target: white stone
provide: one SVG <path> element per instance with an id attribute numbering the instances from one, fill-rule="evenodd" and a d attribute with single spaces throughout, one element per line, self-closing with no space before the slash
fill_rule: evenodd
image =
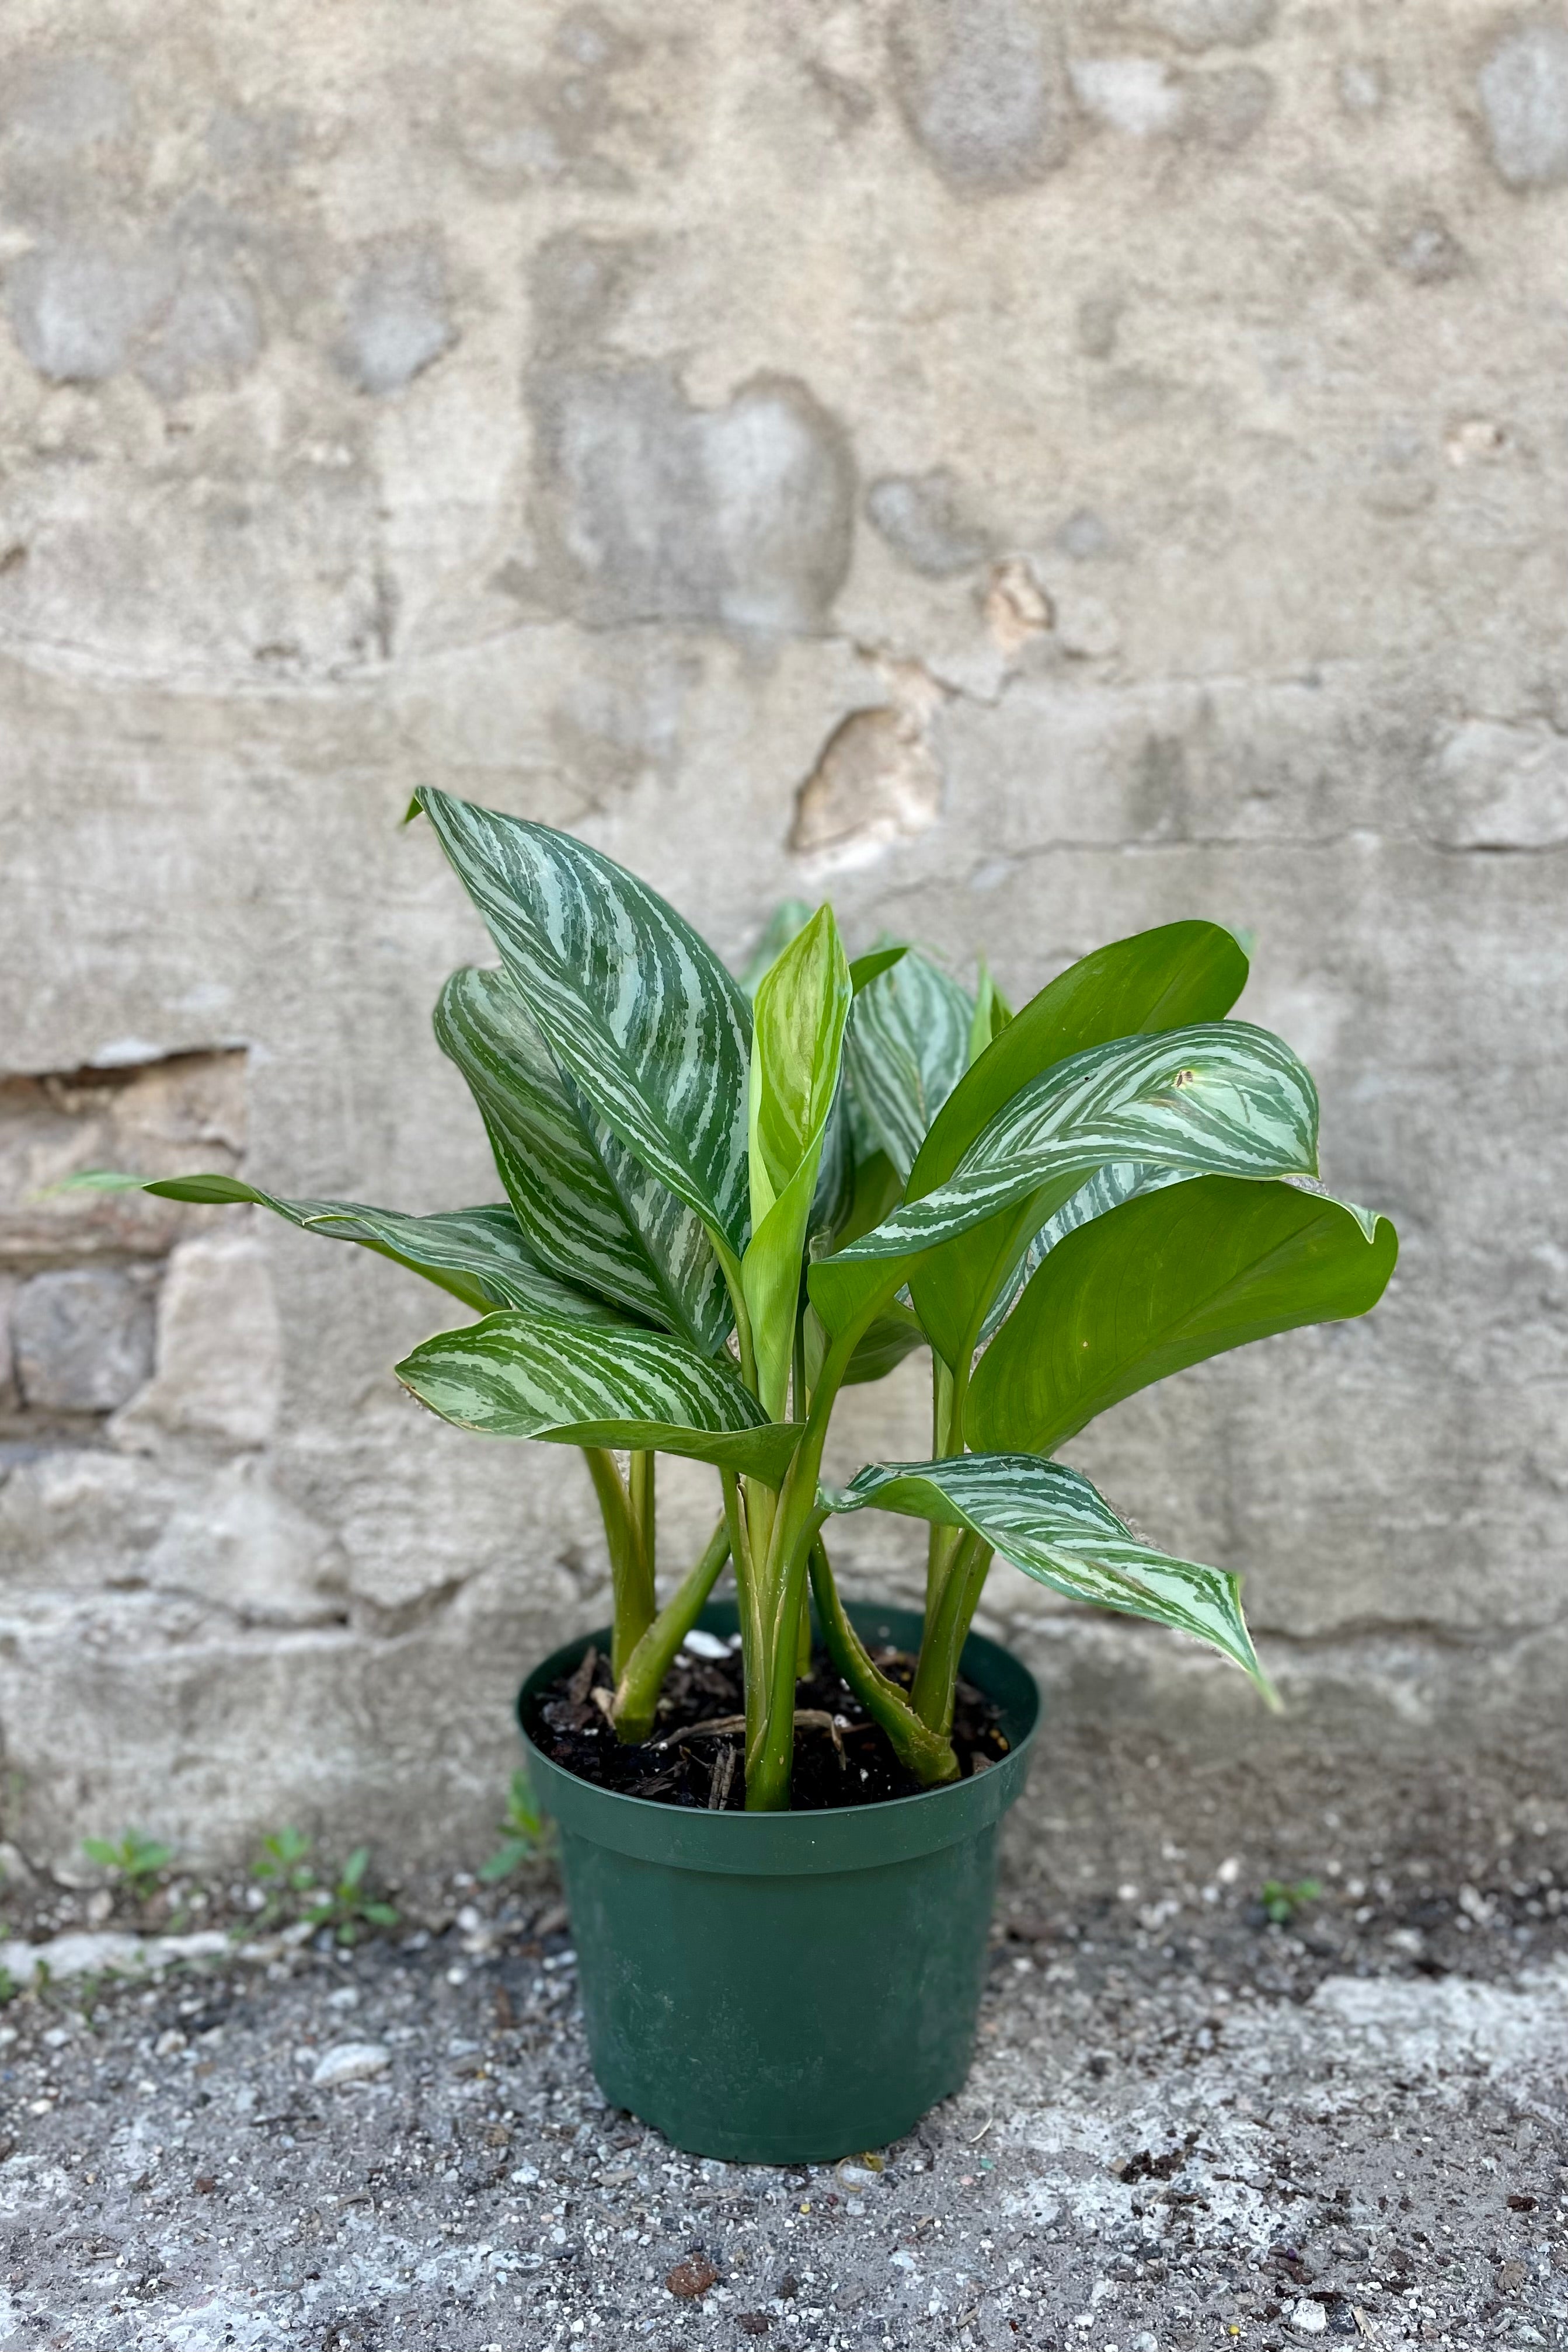
<path id="1" fill-rule="evenodd" d="M 1436 764 L 1438 795 L 1435 814 L 1435 837 L 1454 847 L 1536 849 L 1568 844 L 1568 737 L 1542 725 L 1530 727 L 1474 719 L 1458 727 L 1443 744 Z"/>
<path id="2" fill-rule="evenodd" d="M 1141 139 L 1173 131 L 1181 119 L 1182 97 L 1180 87 L 1163 60 L 1140 56 L 1105 56 L 1075 60 L 1069 70 L 1075 95 L 1085 110 L 1111 128 Z"/>
<path id="3" fill-rule="evenodd" d="M 310 2078 L 313 2088 L 340 2087 L 373 2078 L 386 2071 L 391 2063 L 389 2051 L 378 2042 L 345 2042 L 330 2047 L 317 2061 Z"/>
<path id="4" fill-rule="evenodd" d="M 148 1584 L 159 1590 L 182 1591 L 221 1604 L 253 1622 L 294 1625 L 327 1622 L 342 1614 L 343 1573 L 341 1549 L 327 1531 L 278 1492 L 265 1460 L 247 1456 L 224 1465 L 192 1486 L 146 1556 L 142 1572 Z"/>
<path id="5" fill-rule="evenodd" d="M 180 1243 L 172 1254 L 159 1300 L 155 1364 L 152 1379 L 115 1419 L 113 1436 L 121 1446 L 150 1451 L 172 1437 L 195 1436 L 245 1448 L 263 1446 L 275 1429 L 282 1381 L 282 1336 L 268 1260 L 260 1243 L 246 1234 L 219 1233 Z"/>
<path id="6" fill-rule="evenodd" d="M 1299 2298 L 1292 2307 L 1289 2325 L 1303 2336 L 1318 2336 L 1327 2331 L 1328 2315 L 1324 2305 L 1308 2298 Z"/>
<path id="7" fill-rule="evenodd" d="M 184 1935 L 143 1938 L 122 1931 L 70 1931 L 37 1945 L 17 1939 L 0 1945 L 0 1967 L 17 1986 L 31 1983 L 42 1969 L 51 1980 L 89 1974 L 141 1973 L 184 1960 L 215 1957 L 233 1949 L 226 1933 L 213 1928 Z"/>
<path id="8" fill-rule="evenodd" d="M 1477 85 L 1496 169 L 1506 183 L 1516 187 L 1556 184 L 1568 179 L 1568 26 L 1541 21 L 1510 32 L 1498 41 L 1479 70 Z"/>

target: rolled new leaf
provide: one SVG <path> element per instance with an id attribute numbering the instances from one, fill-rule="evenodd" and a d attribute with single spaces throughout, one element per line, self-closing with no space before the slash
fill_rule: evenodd
<path id="1" fill-rule="evenodd" d="M 547 1315 L 498 1313 L 474 1325 L 437 1334 L 395 1367 L 398 1377 L 420 1401 L 455 1425 L 489 1435 L 683 1454 L 778 1486 L 801 1433 L 797 1424 L 770 1423 L 725 1359 L 706 1359 L 670 1336 L 623 1327 L 612 1332 Z"/>
<path id="2" fill-rule="evenodd" d="M 966 1430 L 975 1447 L 1049 1454 L 1108 1407 L 1155 1381 L 1215 1355 L 1299 1326 L 1364 1315 L 1383 1295 L 1397 1256 L 1397 1238 L 1388 1220 L 1284 1183 L 1255 1184 L 1212 1177 L 1134 1198 L 1066 1236 L 1039 1265 L 1018 1306 L 980 1360 L 969 1395 Z"/>
<path id="3" fill-rule="evenodd" d="M 416 796 L 488 927 L 558 1066 L 634 1156 L 696 1213 L 735 1262 L 744 1248 L 748 1224 L 747 1114 L 752 1012 L 744 992 L 700 936 L 654 891 L 605 855 L 553 828 L 495 813 L 426 786 Z"/>
<path id="4" fill-rule="evenodd" d="M 782 1418 L 787 1400 L 804 1253 L 838 1077 L 845 1027 L 852 995 L 848 967 L 830 908 L 824 907 L 785 948 L 760 984 L 755 999 L 749 1112 L 749 1153 L 752 1236 L 742 1264 L 742 1282 L 755 1352 L 758 1393 L 772 1418 Z"/>
<path id="5" fill-rule="evenodd" d="M 300 1230 L 356 1244 L 403 1265 L 481 1313 L 494 1307 L 536 1308 L 569 1319 L 619 1325 L 624 1318 L 616 1307 L 563 1279 L 540 1261 L 530 1247 L 510 1205 L 498 1204 L 417 1216 L 350 1202 L 276 1197 L 231 1176 L 215 1173 L 154 1180 L 96 1170 L 67 1179 L 68 1188 L 110 1191 L 141 1190 L 158 1196 L 205 1205 L 255 1204 L 268 1208 Z"/>
<path id="6" fill-rule="evenodd" d="M 927 1463 L 875 1465 L 862 1470 L 846 1489 L 818 1488 L 820 1507 L 838 1514 L 871 1507 L 970 1531 L 1030 1577 L 1064 1595 L 1191 1633 L 1243 1668 L 1267 1696 L 1272 1696 L 1244 1621 L 1237 1577 L 1228 1571 L 1170 1557 L 1134 1535 L 1081 1474 L 1029 1454 L 986 1453 Z"/>
<path id="7" fill-rule="evenodd" d="M 465 968 L 450 975 L 437 1003 L 433 1021 L 437 1043 L 465 1076 L 486 1124 L 500 1174 L 534 1254 L 567 1281 L 615 1300 L 642 1318 L 679 1333 L 708 1355 L 722 1347 L 733 1322 L 724 1278 L 702 1221 L 628 1151 L 558 1067 L 542 1034 L 505 971 Z"/>
<path id="8" fill-rule="evenodd" d="M 1218 1172 L 1259 1179 L 1315 1172 L 1318 1105 L 1310 1076 L 1288 1046 L 1270 1034 L 1239 1023 L 1223 1022 L 1157 1035 L 1124 1038 L 1076 1055 L 1026 1084 L 991 1121 L 948 1181 L 919 1199 L 907 1198 L 879 1227 L 811 1270 L 811 1297 L 830 1330 L 842 1330 L 866 1301 L 909 1271 L 916 1309 L 934 1343 L 946 1355 L 952 1330 L 976 1329 L 995 1286 L 1009 1276 L 1035 1231 L 1100 1167 L 1136 1159 L 1194 1174 Z M 918 1264 L 921 1255 L 1012 1209 L 1011 1243 L 998 1243 L 983 1299 L 961 1290 L 969 1270 Z"/>

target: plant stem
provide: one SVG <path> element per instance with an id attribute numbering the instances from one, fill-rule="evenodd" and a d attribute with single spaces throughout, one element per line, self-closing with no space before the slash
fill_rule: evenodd
<path id="1" fill-rule="evenodd" d="M 628 1744 L 645 1739 L 652 1727 L 661 1685 L 678 1651 L 715 1584 L 731 1549 L 728 1514 L 720 1519 L 704 1551 L 637 1644 L 617 1681 L 613 1718 L 619 1738 Z"/>
<path id="2" fill-rule="evenodd" d="M 921 1782 L 933 1785 L 949 1781 L 959 1776 L 959 1763 L 949 1741 L 921 1720 L 905 1692 L 874 1664 L 844 1609 L 820 1536 L 810 1549 L 810 1579 L 825 1643 L 838 1674 L 888 1737 L 899 1759 Z"/>
<path id="3" fill-rule="evenodd" d="M 817 1502 L 817 1481 L 829 1418 L 856 1344 L 897 1288 L 900 1276 L 896 1270 L 833 1339 L 812 1395 L 803 1433 L 776 1501 L 770 1544 L 762 1569 L 759 1614 L 761 1646 L 765 1652 L 766 1680 L 760 1696 L 761 1721 L 753 1714 L 751 1665 L 748 1661 L 748 1726 L 746 1801 L 748 1810 L 780 1810 L 787 1806 L 794 1738 L 794 1707 L 801 1612 L 806 1592 L 809 1548 L 827 1513 Z"/>
<path id="4" fill-rule="evenodd" d="M 764 1643 L 753 1557 L 750 1546 L 745 1501 L 737 1474 L 721 1470 L 721 1478 L 731 1557 L 734 1560 L 742 1654 L 745 1711 L 747 1723 L 746 1749 L 748 1759 L 761 1739 L 765 1722 L 768 1660 Z"/>
<path id="5" fill-rule="evenodd" d="M 605 1528 L 611 1566 L 613 1600 L 612 1672 L 617 1680 L 628 1658 L 656 1616 L 657 1607 L 652 1573 L 643 1555 L 640 1534 L 615 1455 L 605 1448 L 585 1447 L 582 1450 L 594 1483 Z"/>
<path id="6" fill-rule="evenodd" d="M 932 1412 L 931 1455 L 934 1459 L 943 1456 L 951 1413 L 952 1375 L 945 1360 L 933 1346 L 931 1352 Z M 933 1523 L 929 1527 L 925 1604 L 928 1622 L 939 1601 L 945 1561 L 944 1537 L 948 1532 Z"/>
<path id="7" fill-rule="evenodd" d="M 964 1452 L 963 1422 L 981 1319 L 978 1314 L 973 1328 L 965 1335 L 957 1370 L 942 1363 L 942 1378 L 933 1387 L 933 1458 L 951 1458 Z M 933 1525 L 928 1538 L 926 1621 L 928 1639 L 931 1623 L 940 1614 L 963 1531 Z"/>
<path id="8" fill-rule="evenodd" d="M 638 1539 L 650 1587 L 657 1589 L 656 1520 L 656 1454 L 650 1451 L 638 1450 L 631 1452 L 628 1464 L 628 1496 L 631 1518 Z"/>
<path id="9" fill-rule="evenodd" d="M 926 1622 L 911 1697 L 915 1712 L 931 1729 L 946 1737 L 951 1731 L 959 1661 L 993 1558 L 992 1548 L 973 1533 L 964 1535 L 949 1566 L 936 1612 Z"/>

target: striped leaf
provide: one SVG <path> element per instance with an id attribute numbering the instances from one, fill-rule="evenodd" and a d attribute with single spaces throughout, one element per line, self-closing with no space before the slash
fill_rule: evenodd
<path id="1" fill-rule="evenodd" d="M 604 855 L 550 827 L 494 813 L 423 786 L 416 795 L 479 910 L 559 1067 L 622 1143 L 698 1217 L 737 1263 L 748 1233 L 747 1097 L 752 1024 L 747 996 L 700 935 L 656 893 Z"/>
<path id="2" fill-rule="evenodd" d="M 1397 1241 L 1390 1223 L 1290 1185 L 1207 1177 L 1165 1192 L 1144 1193 L 1065 1237 L 1039 1265 L 1021 1301 L 977 1366 L 969 1397 L 966 1432 L 975 1446 L 1047 1454 L 1115 1402 L 1190 1365 L 1287 1328 L 1365 1314 L 1384 1293 L 1397 1255 Z"/>
<path id="3" fill-rule="evenodd" d="M 264 1206 L 302 1230 L 356 1244 L 408 1268 L 481 1313 L 495 1307 L 538 1308 L 561 1318 L 616 1325 L 622 1320 L 616 1308 L 562 1278 L 531 1250 L 510 1205 L 501 1204 L 416 1216 L 349 1202 L 283 1199 L 225 1174 L 205 1174 L 152 1181 L 102 1171 L 89 1171 L 68 1180 L 73 1187 L 100 1190 L 142 1190 L 163 1197 L 210 1205 L 253 1204 Z"/>
<path id="4" fill-rule="evenodd" d="M 974 1007 L 966 992 L 919 952 L 909 949 L 891 967 L 870 978 L 857 992 L 845 1046 L 849 1080 L 871 1136 L 907 1181 L 931 1122 L 968 1066 Z"/>
<path id="5" fill-rule="evenodd" d="M 687 1339 L 707 1355 L 723 1346 L 732 1321 L 724 1277 L 703 1223 L 627 1150 L 558 1068 L 542 1033 L 505 972 L 466 968 L 450 976 L 433 1016 L 437 1043 L 464 1075 L 483 1117 L 503 1183 L 534 1254 L 563 1277 Z"/>
<path id="6" fill-rule="evenodd" d="M 423 1402 L 455 1425 L 487 1434 L 683 1454 L 778 1485 L 800 1435 L 799 1425 L 771 1423 L 725 1359 L 708 1360 L 668 1335 L 623 1327 L 612 1332 L 549 1315 L 497 1314 L 477 1324 L 435 1335 L 396 1367 L 397 1376 Z"/>
<path id="7" fill-rule="evenodd" d="M 1188 921 L 1161 927 L 1110 944 L 1082 959 L 1047 985 L 1010 1021 L 1003 1021 L 934 1121 L 909 1179 L 908 1194 L 916 1200 L 947 1181 L 994 1117 L 1026 1084 L 1066 1059 L 1115 1040 L 1216 1021 L 1227 1013 L 1247 980 L 1247 960 L 1228 930 L 1206 922 Z M 965 1360 L 995 1299 L 1007 1289 L 1021 1255 L 1041 1222 L 1020 1212 L 973 1228 L 942 1247 L 921 1267 L 913 1297 L 936 1348 L 952 1366 Z"/>
<path id="8" fill-rule="evenodd" d="M 819 1488 L 819 1505 L 837 1513 L 872 1507 L 971 1531 L 1037 1581 L 1068 1596 L 1194 1634 L 1240 1666 L 1268 1694 L 1241 1610 L 1238 1578 L 1227 1571 L 1172 1558 L 1133 1534 L 1081 1474 L 1027 1454 L 986 1453 L 921 1464 L 870 1465 L 844 1489 Z"/>
<path id="9" fill-rule="evenodd" d="M 877 1228 L 811 1270 L 811 1297 L 830 1330 L 841 1329 L 868 1296 L 881 1292 L 895 1270 L 914 1268 L 919 1255 L 1008 1209 L 1018 1209 L 1016 1249 L 998 1275 L 1004 1280 L 1031 1238 L 1094 1171 L 1114 1161 L 1148 1160 L 1166 1170 L 1260 1179 L 1315 1171 L 1318 1105 L 1310 1075 L 1282 1041 L 1246 1024 L 1218 1023 L 1156 1035 L 1127 1037 L 1073 1056 L 1030 1082 L 994 1117 L 948 1181 L 920 1199 L 907 1199 Z M 930 1295 L 916 1275 L 911 1286 L 922 1323 L 941 1347 Z"/>
<path id="10" fill-rule="evenodd" d="M 1029 1082 L 1059 1063 L 1110 1041 L 1217 1021 L 1229 1012 L 1246 982 L 1248 962 L 1231 933 L 1217 925 L 1195 920 L 1168 925 L 1111 943 L 1086 956 L 1047 985 L 999 1030 L 951 1095 L 931 1128 L 911 1176 L 910 1192 L 916 1198 L 945 1181 L 999 1111 Z"/>

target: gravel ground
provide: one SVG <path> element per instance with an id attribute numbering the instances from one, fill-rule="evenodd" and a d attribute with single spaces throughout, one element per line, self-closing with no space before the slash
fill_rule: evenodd
<path id="1" fill-rule="evenodd" d="M 1265 1924 L 1251 1873 L 1222 1856 L 1203 1879 L 1171 1848 L 1163 1880 L 1070 1895 L 1071 1865 L 1050 1876 L 1014 1863 L 1003 1899 L 977 2059 L 968 2087 L 906 2142 L 837 2167 L 782 2171 L 690 2159 L 599 2098 L 585 2062 L 566 1919 L 548 1882 L 494 1897 L 466 1883 L 352 1953 L 257 1936 L 233 1958 L 188 1958 L 138 1981 L 57 1978 L 3 2012 L 0 2347 L 310 2347 L 315 2352 L 552 2347 L 824 2346 L 830 2352 L 935 2347 L 1286 2347 L 1321 2336 L 1479 2347 L 1568 2345 L 1568 1922 L 1550 1872 L 1444 1891 L 1425 1864 L 1363 1882 L 1345 1870 L 1286 1927 Z"/>

